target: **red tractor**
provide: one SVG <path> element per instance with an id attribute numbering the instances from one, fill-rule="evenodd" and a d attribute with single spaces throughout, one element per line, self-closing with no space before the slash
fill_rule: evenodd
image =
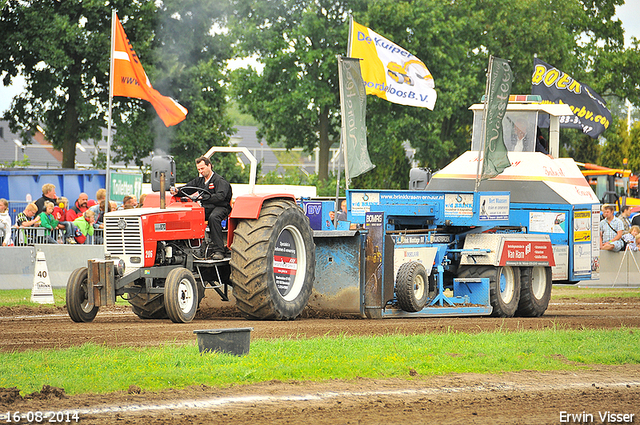
<path id="1" fill-rule="evenodd" d="M 206 289 L 213 289 L 227 302 L 229 294 L 228 288 L 232 287 L 238 308 L 247 319 L 287 320 L 296 318 L 306 305 L 312 290 L 315 271 L 315 246 L 309 221 L 292 194 L 253 194 L 257 160 L 244 148 L 216 148 L 211 149 L 205 156 L 210 157 L 213 152 L 243 152 L 251 161 L 251 193 L 237 197 L 227 223 L 227 245 L 229 254 L 222 260 L 207 259 L 206 244 L 207 233 L 203 207 L 198 203 L 209 193 L 201 193 L 193 200 L 193 194 L 198 188 L 184 187 L 165 204 L 165 183 L 174 184 L 176 167 L 171 157 L 155 157 L 152 166 L 153 193 L 146 198 L 145 207 L 106 213 L 104 223 L 105 259 L 89 259 L 88 266 L 74 270 L 68 280 L 66 292 L 68 313 L 74 322 L 90 322 L 95 318 L 100 306 L 113 305 L 118 295 L 129 301 L 134 313 L 144 319 L 170 318 L 174 322 L 190 322 L 194 317 Z"/>

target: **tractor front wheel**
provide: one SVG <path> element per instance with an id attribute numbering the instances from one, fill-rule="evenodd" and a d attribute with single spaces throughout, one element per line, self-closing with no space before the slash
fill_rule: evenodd
<path id="1" fill-rule="evenodd" d="M 89 322 L 93 321 L 100 307 L 88 304 L 88 270 L 86 266 L 73 271 L 68 280 L 66 288 L 66 305 L 69 315 L 74 322 Z"/>
<path id="2" fill-rule="evenodd" d="M 186 323 L 192 321 L 196 313 L 199 302 L 199 291 L 192 273 L 186 268 L 179 267 L 170 271 L 166 278 L 164 292 L 164 303 L 166 311 L 170 319 L 175 323 Z"/>
<path id="3" fill-rule="evenodd" d="M 243 316 L 250 319 L 275 320 L 293 320 L 300 314 L 306 305 L 311 294 L 315 273 L 315 246 L 313 240 L 313 233 L 308 220 L 300 207 L 290 200 L 276 199 L 264 201 L 258 220 L 240 220 L 234 233 L 234 241 L 231 247 L 231 280 L 236 303 Z"/>

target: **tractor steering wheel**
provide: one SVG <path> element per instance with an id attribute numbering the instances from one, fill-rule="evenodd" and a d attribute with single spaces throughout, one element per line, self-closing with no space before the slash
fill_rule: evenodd
<path id="1" fill-rule="evenodd" d="M 175 196 L 178 196 L 182 198 L 187 198 L 192 201 L 197 202 L 205 202 L 211 198 L 211 193 L 204 189 L 198 187 L 190 186 L 184 186 L 179 188 Z M 194 197 L 191 196 L 195 193 L 198 193 L 198 195 Z"/>

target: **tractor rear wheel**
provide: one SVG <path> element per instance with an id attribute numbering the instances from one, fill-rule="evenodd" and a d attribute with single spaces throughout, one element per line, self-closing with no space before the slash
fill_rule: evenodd
<path id="1" fill-rule="evenodd" d="M 140 293 L 127 300 L 131 306 L 132 312 L 142 319 L 166 319 L 168 316 L 164 304 L 164 294 L 156 294 Z"/>
<path id="2" fill-rule="evenodd" d="M 264 202 L 258 219 L 239 221 L 234 233 L 234 241 L 231 247 L 230 276 L 237 305 L 243 316 L 250 319 L 289 320 L 295 319 L 305 307 L 311 294 L 315 273 L 315 246 L 313 240 L 313 233 L 308 220 L 300 207 L 293 201 L 284 199 L 273 199 Z"/>
<path id="3" fill-rule="evenodd" d="M 528 317 L 538 317 L 545 313 L 548 306 L 550 298 L 552 286 L 552 272 L 550 267 L 544 267 L 539 266 L 535 267 L 525 267 L 521 268 L 520 278 L 521 282 L 520 299 L 516 315 Z"/>
<path id="4" fill-rule="evenodd" d="M 398 271 L 396 279 L 396 293 L 399 306 L 403 311 L 410 312 L 417 312 L 423 309 L 427 301 L 429 293 L 429 283 L 426 271 L 423 265 L 417 262 L 410 262 L 401 265 Z"/>
<path id="5" fill-rule="evenodd" d="M 170 319 L 175 323 L 186 323 L 192 321 L 197 311 L 199 300 L 199 291 L 192 273 L 186 268 L 179 267 L 170 271 L 165 281 L 164 296 L 164 303 L 166 311 Z"/>
<path id="6" fill-rule="evenodd" d="M 66 305 L 69 315 L 74 322 L 91 322 L 97 314 L 99 307 L 88 304 L 88 270 L 86 266 L 73 271 L 68 280 L 66 288 Z"/>
<path id="7" fill-rule="evenodd" d="M 490 303 L 493 309 L 491 315 L 494 317 L 513 317 L 518 307 L 520 296 L 520 273 L 518 267 L 502 266 L 504 267 L 484 266 L 474 266 L 472 267 L 465 267 L 458 272 L 458 277 L 463 278 L 489 278 L 490 284 Z"/>

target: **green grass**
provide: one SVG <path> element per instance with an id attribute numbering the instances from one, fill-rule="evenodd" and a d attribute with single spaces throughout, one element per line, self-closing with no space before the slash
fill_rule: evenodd
<path id="1" fill-rule="evenodd" d="M 44 307 L 47 306 L 36 303 L 30 301 L 31 295 L 31 289 L 21 289 L 17 290 L 0 290 L 0 306 L 40 306 Z M 66 301 L 66 292 L 65 288 L 54 288 L 52 289 L 55 305 L 64 305 Z"/>
<path id="2" fill-rule="evenodd" d="M 558 299 L 579 298 L 587 299 L 608 298 L 640 298 L 640 288 L 581 288 L 573 286 L 554 286 L 551 295 L 551 299 L 560 300 Z"/>
<path id="3" fill-rule="evenodd" d="M 49 308 L 54 306 L 52 305 L 35 303 L 30 301 L 31 295 L 31 289 L 20 289 L 18 290 L 0 290 L 0 306 L 7 306 L 11 307 L 16 306 L 30 306 L 42 308 Z M 55 306 L 64 306 L 66 303 L 66 288 L 52 288 Z M 116 305 L 129 305 L 127 301 L 124 300 L 120 297 L 116 297 Z"/>
<path id="4" fill-rule="evenodd" d="M 437 375 L 451 373 L 497 373 L 522 370 L 564 370 L 585 368 L 592 364 L 623 364 L 640 363 L 640 329 L 622 329 L 613 330 L 558 330 L 507 332 L 488 332 L 475 334 L 455 333 L 358 337 L 350 336 L 327 337 L 311 339 L 278 339 L 253 341 L 248 355 L 241 357 L 215 353 L 199 354 L 196 344 L 138 348 L 114 348 L 89 344 L 62 350 L 54 349 L 0 354 L 0 387 L 17 387 L 25 394 L 40 390 L 44 384 L 64 388 L 67 394 L 102 393 L 124 390 L 134 384 L 149 392 L 170 388 L 182 388 L 192 385 L 225 386 L 275 380 L 320 381 L 334 379 L 410 377 L 408 372 L 413 369 L 420 375 Z"/>

